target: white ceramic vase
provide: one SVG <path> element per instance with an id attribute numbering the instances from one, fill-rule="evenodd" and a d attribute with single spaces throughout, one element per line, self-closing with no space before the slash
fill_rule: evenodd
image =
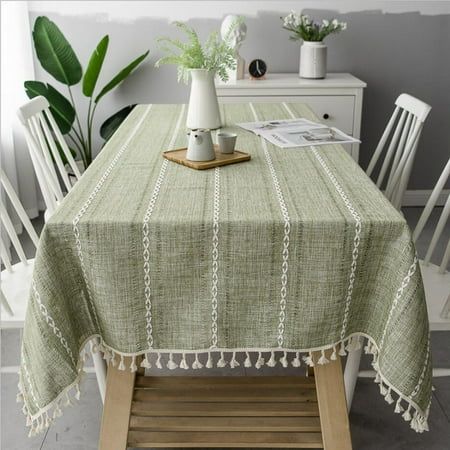
<path id="1" fill-rule="evenodd" d="M 186 125 L 188 129 L 216 129 L 221 127 L 221 120 L 214 80 L 215 72 L 204 69 L 191 69 L 190 72 L 192 81 Z"/>
<path id="2" fill-rule="evenodd" d="M 325 78 L 327 69 L 327 46 L 322 43 L 324 42 L 318 42 L 304 41 L 300 49 L 300 63 L 299 76 L 302 78 L 316 79 Z"/>

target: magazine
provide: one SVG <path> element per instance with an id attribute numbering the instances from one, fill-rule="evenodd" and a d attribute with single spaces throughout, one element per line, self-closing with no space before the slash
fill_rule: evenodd
<path id="1" fill-rule="evenodd" d="M 344 133 L 337 128 L 331 127 L 304 119 L 300 118 L 298 119 L 289 119 L 240 123 L 237 125 L 262 137 L 273 144 L 281 148 L 300 147 L 315 145 L 322 145 L 338 143 L 359 143 L 360 141 Z"/>

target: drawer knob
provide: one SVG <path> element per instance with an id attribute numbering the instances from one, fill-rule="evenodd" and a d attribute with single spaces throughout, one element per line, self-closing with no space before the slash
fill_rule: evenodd
<path id="1" fill-rule="evenodd" d="M 329 119 L 329 114 L 325 113 L 324 115 L 323 113 L 323 119 Z"/>

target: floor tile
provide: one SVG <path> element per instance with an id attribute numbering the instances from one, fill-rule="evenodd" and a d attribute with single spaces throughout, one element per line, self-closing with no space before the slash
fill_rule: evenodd
<path id="1" fill-rule="evenodd" d="M 1 419 L 0 448 L 7 450 L 31 450 L 40 449 L 45 437 L 45 433 L 32 438 L 27 437 L 29 431 L 25 424 L 25 417 L 21 410 L 23 404 L 16 403 L 16 399 L 18 379 L 17 374 L 1 374 L 0 378 L 1 384 Z"/>
<path id="2" fill-rule="evenodd" d="M 430 414 L 429 425 L 431 431 L 419 434 L 412 430 L 399 414 L 393 414 L 393 405 L 388 405 L 380 395 L 377 387 L 372 380 L 364 379 L 358 381 L 350 417 L 353 446 L 355 450 L 448 450 L 450 440 L 450 428 L 447 418 L 437 402 L 433 402 Z"/>
<path id="3" fill-rule="evenodd" d="M 1 367 L 10 366 L 18 366 L 20 363 L 21 332 L 22 330 L 14 329 L 7 329 L 3 330 L 0 330 L 1 352 Z"/>
<path id="4" fill-rule="evenodd" d="M 431 334 L 431 344 L 433 367 L 445 367 L 450 368 L 450 331 L 433 331 Z M 450 385 L 450 377 L 447 378 Z"/>
<path id="5" fill-rule="evenodd" d="M 63 416 L 54 422 L 48 432 L 41 450 L 92 450 L 97 449 L 101 418 L 102 406 L 101 400 L 94 374 L 89 374 L 84 379 L 81 386 L 81 396 L 80 401 L 71 408 L 67 408 L 63 410 Z"/>
<path id="6" fill-rule="evenodd" d="M 437 402 L 440 406 L 444 412 L 446 416 L 449 423 L 449 429 L 450 427 L 450 377 L 442 377 L 438 378 L 433 378 L 433 385 L 435 389 L 434 394 Z"/>

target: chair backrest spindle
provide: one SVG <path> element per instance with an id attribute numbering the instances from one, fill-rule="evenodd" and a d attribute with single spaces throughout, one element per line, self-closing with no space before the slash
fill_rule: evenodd
<path id="1" fill-rule="evenodd" d="M 25 229 L 28 233 L 35 247 L 38 245 L 39 239 L 28 216 L 4 171 L 0 168 L 0 182 L 12 206 Z M 5 204 L 1 201 L 0 206 L 0 221 L 6 232 L 21 262 L 27 265 L 27 258 L 24 250 L 15 230 L 14 225 L 9 215 Z M 11 262 L 7 247 L 8 247 L 2 236 L 0 236 L 0 255 L 3 263 L 8 271 L 12 270 Z"/>
<path id="2" fill-rule="evenodd" d="M 413 240 L 417 241 L 430 217 L 440 195 L 443 190 L 446 183 L 450 176 L 450 159 L 449 159 L 431 194 L 415 228 L 413 235 Z M 437 224 L 424 259 L 425 264 L 428 264 L 436 248 L 438 242 L 441 237 L 446 224 L 448 221 L 450 214 L 450 194 L 449 194 Z M 449 239 L 440 268 L 440 272 L 444 273 L 450 258 L 450 241 Z"/>
<path id="3" fill-rule="evenodd" d="M 60 181 L 68 193 L 73 186 L 63 162 L 62 154 L 77 180 L 81 177 L 81 173 L 59 128 L 50 110 L 48 101 L 42 95 L 34 98 L 18 110 L 18 116 L 24 127 L 27 143 L 40 188 L 42 192 L 47 209 L 51 215 L 55 211 L 58 204 L 64 197 Z"/>
<path id="4" fill-rule="evenodd" d="M 368 166 L 366 173 L 370 176 L 373 172 L 387 144 L 387 150 L 377 178 L 376 184 L 380 189 L 385 183 L 385 195 L 397 209 L 401 209 L 401 204 L 409 179 L 422 129 L 423 124 L 431 109 L 429 105 L 407 94 L 402 94 L 396 99 L 394 111 L 385 129 Z"/>

